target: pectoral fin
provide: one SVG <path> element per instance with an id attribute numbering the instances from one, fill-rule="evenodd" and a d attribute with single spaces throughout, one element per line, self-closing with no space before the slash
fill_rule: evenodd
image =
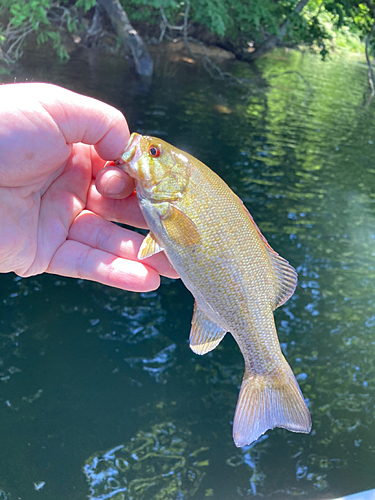
<path id="1" fill-rule="evenodd" d="M 159 246 L 152 233 L 150 232 L 149 232 L 143 241 L 139 250 L 138 255 L 138 260 L 142 260 L 153 255 L 162 251 L 163 251 L 163 248 Z"/>
<path id="2" fill-rule="evenodd" d="M 195 224 L 187 215 L 174 205 L 170 204 L 166 213 L 166 214 L 161 217 L 161 222 L 170 237 L 177 243 L 184 246 L 189 246 L 197 243 L 200 241 L 200 237 L 197 226 Z"/>
<path id="3" fill-rule="evenodd" d="M 227 332 L 214 322 L 209 319 L 197 306 L 195 303 L 190 336 L 190 348 L 197 354 L 203 355 L 211 351 L 218 345 Z"/>

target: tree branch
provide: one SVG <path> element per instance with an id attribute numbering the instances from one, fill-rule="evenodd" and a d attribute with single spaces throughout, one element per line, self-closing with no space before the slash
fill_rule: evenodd
<path id="1" fill-rule="evenodd" d="M 142 39 L 130 23 L 126 13 L 118 0 L 97 0 L 98 4 L 105 10 L 110 20 L 113 27 L 122 41 L 126 49 L 130 51 L 134 60 L 137 73 L 141 76 L 150 77 L 153 71 L 153 62 Z"/>
<path id="2" fill-rule="evenodd" d="M 368 67 L 368 78 L 371 91 L 370 95 L 366 104 L 366 106 L 370 104 L 375 94 L 374 83 L 374 74 L 369 55 L 369 44 L 375 29 L 375 19 L 374 21 L 369 34 L 366 39 L 365 49 L 366 59 Z"/>
<path id="3" fill-rule="evenodd" d="M 282 41 L 284 37 L 291 22 L 290 19 L 287 19 L 281 24 L 278 35 L 275 34 L 268 37 L 260 44 L 258 48 L 247 57 L 244 59 L 250 61 L 254 60 L 263 55 L 272 49 L 275 48 L 278 43 Z M 300 0 L 296 6 L 295 5 L 294 12 L 299 15 L 303 9 L 307 4 L 310 0 Z"/>

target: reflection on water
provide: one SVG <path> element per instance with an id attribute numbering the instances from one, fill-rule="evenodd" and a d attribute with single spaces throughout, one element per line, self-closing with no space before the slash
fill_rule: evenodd
<path id="1" fill-rule="evenodd" d="M 167 422 L 153 426 L 150 431 L 140 431 L 126 444 L 119 445 L 103 454 L 89 458 L 83 469 L 90 487 L 90 500 L 103 500 L 113 498 L 117 500 L 180 499 L 191 498 L 196 493 L 205 474 L 205 470 L 209 465 L 207 454 L 208 448 L 203 447 L 196 449 L 192 448 L 193 439 L 190 432 L 179 428 L 171 423 Z"/>
<path id="2" fill-rule="evenodd" d="M 161 375 L 167 370 L 172 367 L 174 361 L 173 354 L 176 348 L 176 344 L 171 344 L 156 354 L 156 356 L 151 359 L 148 359 L 143 357 L 125 358 L 125 360 L 130 366 L 132 368 L 137 365 L 141 365 L 145 371 L 149 373 L 155 380 L 157 382 L 161 382 Z"/>
<path id="3" fill-rule="evenodd" d="M 173 66 L 160 63 L 149 93 L 140 94 L 122 62 L 108 57 L 90 64 L 78 57 L 62 68 L 48 59 L 25 62 L 24 74 L 30 79 L 44 79 L 102 99 L 124 110 L 132 130 L 159 136 L 197 156 L 222 176 L 244 201 L 271 245 L 299 271 L 299 283 L 295 294 L 275 315 L 282 349 L 295 373 L 312 414 L 313 430 L 310 435 L 293 434 L 280 429 L 269 432 L 250 447 L 235 449 L 231 435 L 233 415 L 243 372 L 243 359 L 230 335 L 212 352 L 200 358 L 187 348 L 193 300 L 179 281 L 164 280 L 159 291 L 147 294 L 126 293 L 92 283 L 49 276 L 21 279 L 11 275 L 1 276 L 0 325 L 0 417 L 2 421 L 0 487 L 0 498 L 73 500 L 115 498 L 140 498 L 237 500 L 252 496 L 286 499 L 292 496 L 313 499 L 329 498 L 375 487 L 375 209 L 375 138 L 374 111 L 362 107 L 362 97 L 367 85 L 366 68 L 358 62 L 339 59 L 324 63 L 308 55 L 281 52 L 259 61 L 257 73 L 235 62 L 231 70 L 256 82 L 250 91 L 211 80 L 203 70 L 189 66 Z M 308 80 L 312 90 L 293 72 L 272 79 L 272 75 L 296 69 Z"/>
<path id="4" fill-rule="evenodd" d="M 262 485 L 265 478 L 266 478 L 266 474 L 259 470 L 259 466 L 260 456 L 258 450 L 258 444 L 268 438 L 267 433 L 258 439 L 257 442 L 239 449 L 236 454 L 227 459 L 226 463 L 232 467 L 243 467 L 245 475 L 247 473 L 246 469 L 250 469 L 249 482 L 249 488 L 240 492 L 244 496 L 256 495 L 258 491 L 257 487 Z"/>
<path id="5" fill-rule="evenodd" d="M 123 341 L 127 344 L 134 344 L 154 338 L 159 335 L 160 325 L 162 325 L 165 319 L 165 311 L 162 310 L 160 303 L 160 298 L 157 293 L 144 293 L 140 296 L 147 301 L 143 301 L 144 305 L 140 305 L 138 295 L 132 294 L 130 300 L 126 300 L 125 305 L 122 296 L 117 296 L 108 293 L 108 303 L 104 304 L 104 309 L 113 315 L 114 312 L 117 316 L 117 320 L 110 323 L 118 328 L 109 332 L 103 332 L 102 325 L 94 330 L 103 340 Z M 101 322 L 98 318 L 95 322 Z"/>

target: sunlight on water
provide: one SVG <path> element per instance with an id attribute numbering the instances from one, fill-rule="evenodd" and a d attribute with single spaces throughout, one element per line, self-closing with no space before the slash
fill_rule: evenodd
<path id="1" fill-rule="evenodd" d="M 258 496 L 281 500 L 291 497 L 310 499 L 332 498 L 375 487 L 375 203 L 375 126 L 373 107 L 362 107 L 367 84 L 366 69 L 362 64 L 337 58 L 324 63 L 309 54 L 279 52 L 258 62 L 258 72 L 235 62 L 230 70 L 255 81 L 248 90 L 211 80 L 204 71 L 193 67 L 175 66 L 173 79 L 168 63 L 159 65 L 148 92 L 139 89 L 120 60 L 105 57 L 96 66 L 78 58 L 63 67 L 51 62 L 46 72 L 46 58 L 25 64 L 24 77 L 51 81 L 111 102 L 126 114 L 131 130 L 159 136 L 196 156 L 221 175 L 244 201 L 270 244 L 298 270 L 299 280 L 295 294 L 275 315 L 281 346 L 296 375 L 311 412 L 313 427 L 311 435 L 294 434 L 277 428 L 249 446 L 236 450 L 231 436 L 234 411 L 243 372 L 243 359 L 229 334 L 213 352 L 202 357 L 194 355 L 187 346 L 194 300 L 179 281 L 164 280 L 160 290 L 146 294 L 126 293 L 92 283 L 49 276 L 21 279 L 11 275 L 1 276 L 0 327 L 0 401 L 2 469 L 0 473 L 0 499 L 104 500 L 209 498 L 229 500 Z"/>
<path id="2" fill-rule="evenodd" d="M 119 445 L 103 454 L 90 458 L 83 469 L 90 486 L 90 500 L 104 500 L 108 499 L 125 500 L 147 500 L 151 498 L 191 498 L 196 493 L 205 474 L 205 470 L 209 465 L 207 454 L 208 448 L 191 449 L 191 444 L 194 440 L 189 432 L 179 429 L 171 423 L 164 423 L 153 426 L 150 431 L 139 431 L 127 444 Z"/>

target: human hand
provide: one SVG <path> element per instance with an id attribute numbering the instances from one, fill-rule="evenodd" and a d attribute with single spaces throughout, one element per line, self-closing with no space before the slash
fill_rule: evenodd
<path id="1" fill-rule="evenodd" d="M 129 137 L 129 132 L 125 118 L 118 110 L 104 103 L 50 84 L 26 83 L 0 85 L 0 272 L 12 272 L 25 277 L 45 272 L 90 280 L 132 291 L 145 291 L 157 288 L 160 282 L 159 274 L 175 278 L 176 274 L 163 254 L 155 255 L 141 263 L 136 258 L 143 236 L 115 225 L 110 220 L 140 227 L 146 227 L 135 197 L 133 180 L 123 172 L 106 169 L 100 172 L 106 160 L 115 160 L 124 150 Z M 98 174 L 97 189 L 94 181 Z"/>

